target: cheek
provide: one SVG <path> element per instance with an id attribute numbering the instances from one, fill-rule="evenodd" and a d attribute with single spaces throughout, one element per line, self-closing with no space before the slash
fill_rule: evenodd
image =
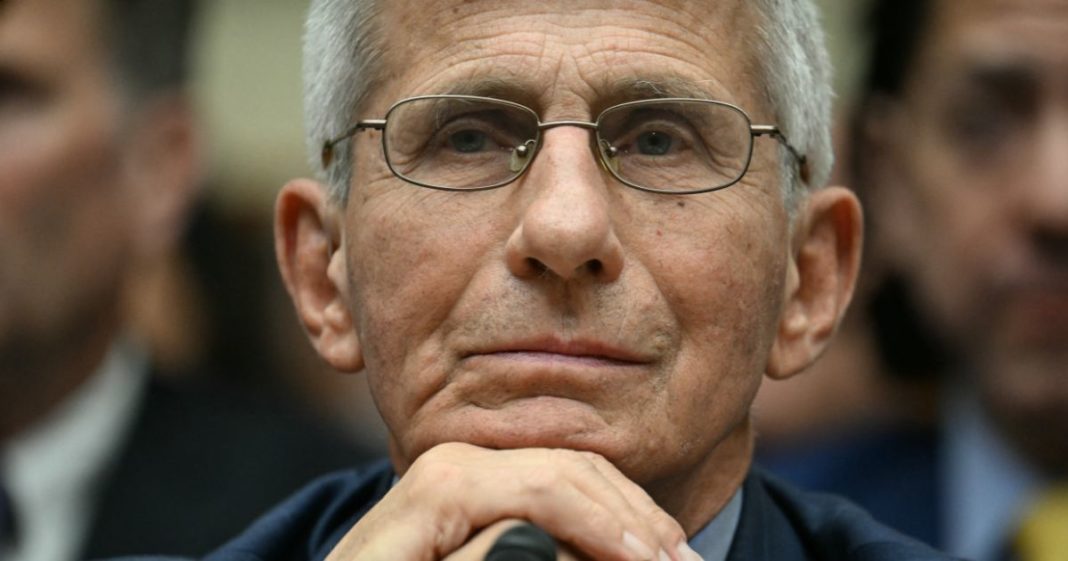
<path id="1" fill-rule="evenodd" d="M 700 221 L 682 220 L 688 227 L 675 229 L 670 241 L 659 247 L 650 266 L 660 290 L 678 322 L 682 336 L 677 372 L 681 379 L 671 381 L 677 388 L 675 397 L 699 409 L 725 400 L 713 396 L 721 393 L 740 394 L 753 393 L 764 371 L 768 355 L 776 333 L 782 305 L 787 245 L 784 216 L 766 209 L 755 215 L 769 218 L 753 220 L 753 210 L 743 212 L 728 200 L 717 209 L 715 218 Z M 694 232 L 694 224 L 707 224 L 706 232 Z"/>
<path id="2" fill-rule="evenodd" d="M 402 409 L 408 410 L 420 401 L 430 388 L 437 387 L 452 358 L 446 351 L 442 329 L 450 314 L 471 285 L 472 279 L 499 250 L 498 218 L 491 211 L 498 206 L 485 200 L 499 196 L 497 191 L 457 195 L 413 186 L 389 179 L 390 191 L 378 191 L 373 184 L 371 198 L 351 203 L 349 246 L 354 248 L 349 257 L 352 308 L 371 381 L 379 393 L 393 392 L 407 400 Z"/>
<path id="3" fill-rule="evenodd" d="M 115 134 L 102 120 L 71 115 L 72 111 L 58 111 L 40 115 L 25 127 L 0 132 L 0 214 L 5 218 L 0 224 L 5 239 L 55 255 L 68 245 L 78 246 L 99 243 L 83 258 L 89 258 L 94 252 L 105 253 L 112 237 L 109 233 L 121 227 L 123 210 L 118 150 Z"/>
<path id="4" fill-rule="evenodd" d="M 131 243 L 128 229 L 130 207 L 124 192 L 114 132 L 97 122 L 74 122 L 52 115 L 44 115 L 14 141 L 8 137 L 8 131 L 0 131 L 0 200 L 0 270 L 7 272 L 0 295 L 43 330 L 55 329 L 79 309 L 103 304 L 102 299 L 110 297 L 125 269 Z"/>
<path id="5" fill-rule="evenodd" d="M 980 177 L 971 170 L 961 168 L 948 159 L 939 160 L 929 154 L 914 159 L 912 177 L 908 179 L 915 189 L 910 196 L 912 203 L 904 210 L 916 216 L 916 227 L 910 235 L 906 265 L 919 283 L 918 289 L 925 303 L 941 317 L 940 321 L 952 323 L 968 322 L 988 306 L 982 302 L 1003 268 L 1012 266 L 1013 247 L 1019 245 L 1019 232 L 1012 232 L 1009 214 L 1000 195 L 1006 188 L 1005 180 L 997 173 L 990 173 Z"/>
<path id="6" fill-rule="evenodd" d="M 690 200 L 684 208 L 660 208 L 662 219 L 647 233 L 644 244 L 634 240 L 635 260 L 641 263 L 660 296 L 658 313 L 670 313 L 677 331 L 677 350 L 672 360 L 664 365 L 663 383 L 641 412 L 639 425 L 649 432 L 643 455 L 671 462 L 708 450 L 748 416 L 749 407 L 761 381 L 776 331 L 782 303 L 786 261 L 785 217 L 761 204 L 724 195 L 709 197 L 709 208 Z"/>
<path id="7" fill-rule="evenodd" d="M 786 217 L 777 198 L 755 201 L 726 193 L 705 203 L 710 209 L 695 208 L 691 216 L 681 212 L 669 225 L 657 230 L 663 242 L 649 253 L 650 267 L 664 295 L 687 332 L 704 344 L 730 340 L 747 341 L 764 339 L 753 334 L 774 332 L 781 304 L 786 262 Z"/>

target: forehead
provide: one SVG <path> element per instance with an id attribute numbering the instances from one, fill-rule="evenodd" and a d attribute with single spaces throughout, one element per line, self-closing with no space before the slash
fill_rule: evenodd
<path id="1" fill-rule="evenodd" d="M 1068 91 L 1068 0 L 970 0 L 966 2 L 944 0 L 936 3 L 926 47 L 927 73 L 937 76 L 957 76 L 970 77 L 976 80 L 997 79 L 1000 74 L 1009 79 L 1054 81 L 1061 90 Z"/>
<path id="2" fill-rule="evenodd" d="M 573 106 L 587 108 L 629 97 L 648 97 L 648 93 L 628 93 L 636 83 L 666 85 L 668 94 L 699 95 L 751 106 L 760 88 L 756 82 L 752 51 L 749 46 L 756 21 L 744 2 L 590 1 L 584 0 L 535 2 L 508 0 L 481 1 L 444 0 L 428 10 L 424 1 L 390 2 L 382 18 L 387 45 L 384 65 L 387 77 L 378 100 L 384 104 L 406 96 L 430 93 L 478 93 L 511 97 L 542 111 Z M 672 86 L 687 84 L 686 91 L 674 92 Z"/>
<path id="3" fill-rule="evenodd" d="M 79 66 L 103 60 L 101 56 L 103 49 L 100 27 L 101 17 L 99 1 L 89 0 L 0 0 L 0 65 L 23 63 L 40 72 L 48 72 L 62 67 Z"/>

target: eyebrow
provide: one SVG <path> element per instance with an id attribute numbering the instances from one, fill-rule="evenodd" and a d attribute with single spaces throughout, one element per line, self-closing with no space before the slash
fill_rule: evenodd
<path id="1" fill-rule="evenodd" d="M 1015 95 L 1026 95 L 1034 92 L 1038 87 L 1039 72 L 1034 63 L 1025 59 L 1010 59 L 1004 60 L 979 62 L 971 65 L 963 75 L 963 79 L 972 87 L 978 86 L 991 91 L 995 91 Z"/>
<path id="2" fill-rule="evenodd" d="M 466 95 L 487 97 L 512 101 L 529 106 L 536 100 L 537 96 L 534 92 L 522 86 L 522 81 L 518 76 L 514 78 L 503 77 L 482 77 L 464 80 L 455 84 L 443 92 L 438 92 L 448 95 Z"/>
<path id="3" fill-rule="evenodd" d="M 6 61 L 0 59 L 0 91 L 6 94 L 17 93 L 28 97 L 43 98 L 49 94 L 50 88 L 47 81 L 21 68 L 9 65 Z"/>
<path id="4" fill-rule="evenodd" d="M 656 78 L 628 78 L 619 80 L 610 87 L 611 91 L 626 95 L 635 96 L 643 99 L 680 98 L 713 99 L 722 98 L 722 94 L 715 93 L 703 83 L 687 80 L 672 76 Z"/>
<path id="5" fill-rule="evenodd" d="M 607 101 L 609 105 L 626 101 L 646 99 L 680 98 L 713 99 L 728 101 L 722 93 L 723 89 L 713 80 L 697 82 L 673 76 L 658 77 L 628 77 L 609 82 L 597 89 L 601 90 L 596 97 L 598 101 Z M 453 95 L 468 95 L 488 97 L 509 100 L 535 108 L 539 105 L 539 96 L 534 89 L 524 87 L 522 77 L 517 76 L 513 78 L 505 77 L 482 77 L 460 81 L 441 93 Z"/>

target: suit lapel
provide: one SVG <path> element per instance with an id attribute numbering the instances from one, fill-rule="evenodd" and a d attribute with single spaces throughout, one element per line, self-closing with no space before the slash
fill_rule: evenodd
<path id="1" fill-rule="evenodd" d="M 768 494 L 759 475 L 752 470 L 744 483 L 742 510 L 738 526 L 726 561 L 804 561 L 809 558 L 801 541 L 789 520 Z"/>

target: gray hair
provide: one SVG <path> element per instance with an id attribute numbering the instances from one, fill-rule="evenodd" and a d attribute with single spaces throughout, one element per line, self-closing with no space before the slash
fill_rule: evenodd
<path id="1" fill-rule="evenodd" d="M 798 172 L 797 163 L 787 150 L 782 150 L 782 176 L 787 207 L 792 209 L 804 190 L 822 187 L 828 181 L 833 160 L 830 131 L 832 94 L 829 58 L 817 9 L 810 0 L 757 0 L 752 3 L 761 21 L 752 50 L 764 79 L 764 93 L 783 133 L 808 160 L 809 175 L 806 183 Z M 380 4 L 375 0 L 312 0 L 305 28 L 304 49 L 304 91 L 306 139 L 310 162 L 320 179 L 326 182 L 335 201 L 346 200 L 353 173 L 350 144 L 346 141 L 339 144 L 329 169 L 323 169 L 321 154 L 324 141 L 345 133 L 376 81 L 384 43 L 374 23 Z"/>

